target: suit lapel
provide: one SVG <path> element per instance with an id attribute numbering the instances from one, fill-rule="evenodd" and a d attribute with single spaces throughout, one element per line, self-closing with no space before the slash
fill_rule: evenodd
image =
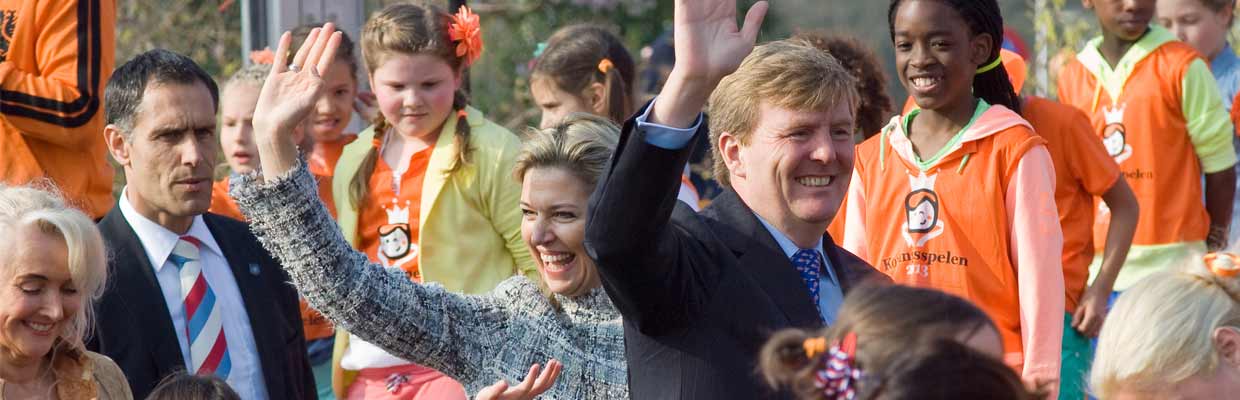
<path id="1" fill-rule="evenodd" d="M 839 282 L 841 293 L 846 294 L 851 288 L 855 277 L 851 275 L 852 270 L 845 262 L 839 253 L 839 250 L 834 243 L 833 238 L 828 234 L 824 234 L 823 243 L 824 252 L 829 261 L 829 266 L 833 271 Z"/>
<path id="2" fill-rule="evenodd" d="M 727 246 L 737 255 L 740 267 L 754 279 L 790 322 L 793 326 L 810 327 L 821 326 L 823 322 L 801 278 L 788 258 L 779 247 L 774 238 L 757 219 L 750 210 L 732 190 L 727 189 L 716 198 L 709 207 L 708 214 L 714 214 L 723 227 L 716 230 Z"/>
<path id="3" fill-rule="evenodd" d="M 158 369 L 163 371 L 184 370 L 185 364 L 172 320 L 160 286 L 143 245 L 137 235 L 124 217 L 119 207 L 115 207 L 98 225 L 104 237 L 108 239 L 113 259 L 113 272 L 115 276 L 111 281 L 117 286 L 111 290 L 126 304 L 134 319 L 140 326 L 148 327 L 151 334 L 143 338 L 134 338 L 138 345 L 147 348 Z"/>

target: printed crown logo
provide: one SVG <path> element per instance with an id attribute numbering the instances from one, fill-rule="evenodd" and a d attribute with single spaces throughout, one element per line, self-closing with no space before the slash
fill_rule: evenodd
<path id="1" fill-rule="evenodd" d="M 934 191 L 933 190 L 937 176 L 937 174 L 927 176 L 924 172 L 920 172 L 918 176 L 909 175 L 910 183 L 910 187 L 912 191 L 922 190 L 921 189 Z"/>
<path id="2" fill-rule="evenodd" d="M 406 207 L 401 207 L 395 204 L 389 209 L 385 209 L 388 216 L 388 224 L 401 224 L 408 223 L 409 219 L 409 201 L 405 202 Z"/>
<path id="3" fill-rule="evenodd" d="M 1124 114 L 1126 105 L 1115 108 L 1108 107 L 1104 107 L 1104 118 L 1107 125 L 1114 124 L 1122 124 L 1124 119 Z"/>

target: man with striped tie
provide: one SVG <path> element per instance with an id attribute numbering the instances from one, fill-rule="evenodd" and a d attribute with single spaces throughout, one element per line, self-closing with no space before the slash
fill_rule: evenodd
<path id="1" fill-rule="evenodd" d="M 135 398 L 144 398 L 164 378 L 179 371 L 222 378 L 245 399 L 307 399 L 315 397 L 313 378 L 306 355 L 297 294 L 279 265 L 261 246 L 243 223 L 207 212 L 211 199 L 212 174 L 218 157 L 218 140 L 215 135 L 218 92 L 215 82 L 189 58 L 164 50 L 152 50 L 137 56 L 114 71 L 105 91 L 105 141 L 112 157 L 123 167 L 127 184 L 117 204 L 98 225 L 111 252 L 110 268 L 115 278 L 96 306 L 95 333 L 87 347 L 113 358 L 126 374 Z"/>

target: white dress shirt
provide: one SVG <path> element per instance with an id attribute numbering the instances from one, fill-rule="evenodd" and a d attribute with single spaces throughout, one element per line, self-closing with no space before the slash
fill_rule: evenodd
<path id="1" fill-rule="evenodd" d="M 203 243 L 200 255 L 203 275 L 216 296 L 215 307 L 221 307 L 222 324 L 232 365 L 227 382 L 243 399 L 267 400 L 268 394 L 248 314 L 235 278 L 227 261 L 201 216 L 196 216 L 187 234 L 195 237 Z M 127 193 L 123 191 L 119 201 L 122 214 L 134 231 L 149 258 L 173 323 L 181 351 L 181 355 L 188 371 L 191 367 L 184 306 L 182 301 L 179 271 L 168 259 L 181 236 L 138 213 L 127 198 Z"/>

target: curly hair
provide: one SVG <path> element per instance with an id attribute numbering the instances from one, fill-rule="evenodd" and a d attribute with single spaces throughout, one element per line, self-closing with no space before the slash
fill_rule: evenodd
<path id="1" fill-rule="evenodd" d="M 847 70 L 857 79 L 857 90 L 860 96 L 856 119 L 857 130 L 867 139 L 881 131 L 892 112 L 894 105 L 887 93 L 887 77 L 882 69 L 882 65 L 872 50 L 855 37 L 841 34 L 830 34 L 820 31 L 807 31 L 795 34 L 792 38 L 805 41 L 817 48 L 829 53 Z"/>

